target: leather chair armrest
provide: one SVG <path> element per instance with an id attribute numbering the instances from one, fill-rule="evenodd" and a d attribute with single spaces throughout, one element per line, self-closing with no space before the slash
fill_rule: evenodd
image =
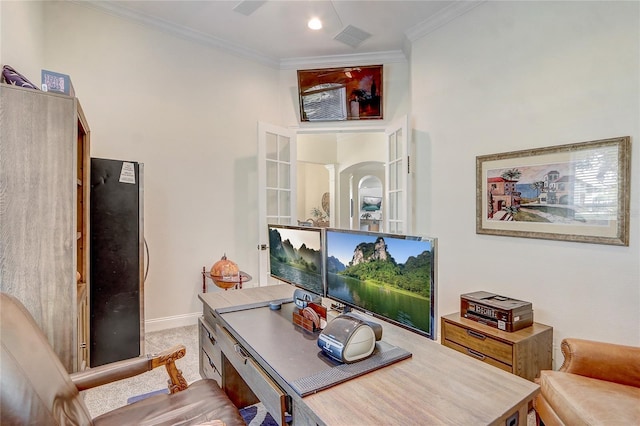
<path id="1" fill-rule="evenodd" d="M 565 360 L 559 370 L 588 377 L 632 386 L 640 387 L 640 347 L 629 346 L 571 338 L 565 338 L 560 345 Z"/>
<path id="2" fill-rule="evenodd" d="M 564 424 L 540 392 L 533 400 L 533 406 L 535 410 L 536 418 L 536 426 L 564 426 Z"/>
<path id="3" fill-rule="evenodd" d="M 169 376 L 169 389 L 170 393 L 174 393 L 183 390 L 187 388 L 187 383 L 182 374 L 176 367 L 175 362 L 178 359 L 184 357 L 186 350 L 185 345 L 177 345 L 158 354 L 152 354 L 111 363 L 70 374 L 73 384 L 81 391 L 135 376 L 150 371 L 155 368 L 164 365 Z"/>

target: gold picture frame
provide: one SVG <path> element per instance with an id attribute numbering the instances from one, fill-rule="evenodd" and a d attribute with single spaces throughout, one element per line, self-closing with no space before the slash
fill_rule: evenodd
<path id="1" fill-rule="evenodd" d="M 631 142 L 629 136 L 480 156 L 476 156 L 476 233 L 493 235 L 627 246 L 629 242 Z"/>

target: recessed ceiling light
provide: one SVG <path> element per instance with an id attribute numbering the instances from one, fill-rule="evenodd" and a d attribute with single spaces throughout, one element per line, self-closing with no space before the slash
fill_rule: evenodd
<path id="1" fill-rule="evenodd" d="M 318 30 L 322 28 L 322 22 L 317 18 L 313 18 L 308 21 L 308 27 L 313 30 Z"/>

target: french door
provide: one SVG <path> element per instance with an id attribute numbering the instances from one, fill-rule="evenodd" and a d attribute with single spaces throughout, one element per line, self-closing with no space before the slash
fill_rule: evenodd
<path id="1" fill-rule="evenodd" d="M 261 122 L 258 125 L 258 220 L 259 240 L 258 244 L 260 273 L 259 285 L 266 285 L 268 281 L 268 264 L 269 258 L 267 224 L 296 224 L 296 164 L 297 160 L 296 145 L 296 134 L 288 129 Z"/>
<path id="2" fill-rule="evenodd" d="M 408 130 L 408 117 L 404 116 L 385 129 L 387 145 L 387 157 L 385 165 L 385 197 L 383 223 L 385 232 L 406 234 L 411 232 L 410 213 L 410 204 L 411 176 L 409 151 L 410 141 Z"/>
<path id="3" fill-rule="evenodd" d="M 258 122 L 258 215 L 259 239 L 258 243 L 259 257 L 259 285 L 267 285 L 269 275 L 268 224 L 285 224 L 296 225 L 297 175 L 296 166 L 297 160 L 296 135 L 295 131 L 267 123 Z M 411 232 L 410 214 L 411 210 L 411 171 L 409 167 L 410 136 L 408 130 L 408 117 L 404 116 L 384 128 L 367 129 L 372 131 L 385 132 L 387 144 L 387 154 L 385 164 L 385 181 L 383 227 L 384 232 L 407 234 Z M 336 204 L 349 206 L 349 202 Z"/>

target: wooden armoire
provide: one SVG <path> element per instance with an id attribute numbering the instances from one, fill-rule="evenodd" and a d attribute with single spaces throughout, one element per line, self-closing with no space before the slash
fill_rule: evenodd
<path id="1" fill-rule="evenodd" d="M 89 128 L 78 100 L 74 97 L 0 84 L 0 290 L 15 296 L 25 305 L 47 336 L 55 351 L 69 372 L 81 370 L 87 366 L 89 358 L 88 325 L 89 255 Z"/>

